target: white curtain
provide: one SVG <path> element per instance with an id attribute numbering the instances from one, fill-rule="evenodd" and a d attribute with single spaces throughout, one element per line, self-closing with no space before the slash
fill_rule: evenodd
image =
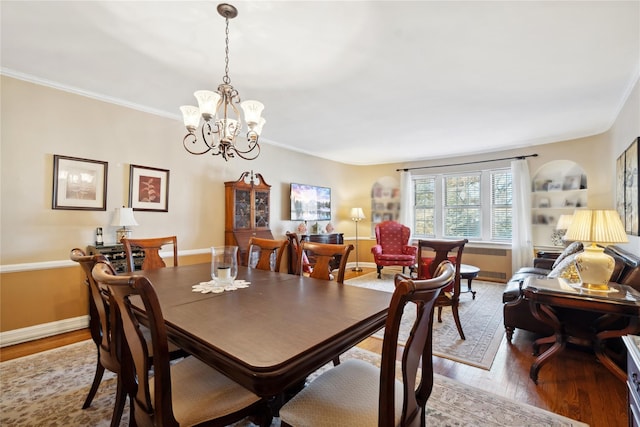
<path id="1" fill-rule="evenodd" d="M 400 194 L 400 215 L 399 222 L 407 226 L 412 229 L 412 235 L 413 233 L 413 219 L 414 215 L 413 208 L 413 188 L 410 171 L 401 171 Z"/>
<path id="2" fill-rule="evenodd" d="M 524 159 L 519 159 L 511 162 L 513 190 L 512 209 L 513 209 L 512 224 L 512 271 L 515 273 L 519 268 L 532 265 L 533 255 L 531 208 L 531 180 L 527 161 Z"/>

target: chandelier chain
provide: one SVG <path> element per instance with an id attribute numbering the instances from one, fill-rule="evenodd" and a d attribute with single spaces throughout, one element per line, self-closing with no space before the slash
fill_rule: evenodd
<path id="1" fill-rule="evenodd" d="M 225 75 L 223 78 L 223 82 L 226 84 L 230 84 L 230 79 L 228 75 L 229 73 L 229 19 L 227 16 L 225 19 L 226 23 L 225 40 Z"/>

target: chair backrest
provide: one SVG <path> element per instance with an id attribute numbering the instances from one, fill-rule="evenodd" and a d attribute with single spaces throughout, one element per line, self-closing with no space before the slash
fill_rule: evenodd
<path id="1" fill-rule="evenodd" d="M 299 238 L 295 232 L 288 232 L 287 230 L 286 235 L 289 243 L 288 248 L 288 273 L 298 275 L 300 274 L 300 266 L 301 266 L 299 258 L 300 246 L 300 242 Z"/>
<path id="2" fill-rule="evenodd" d="M 337 257 L 341 257 L 337 266 L 338 271 L 335 277 L 337 283 L 344 283 L 344 277 L 349 254 L 355 247 L 351 244 L 332 244 L 304 241 L 300 245 L 298 253 L 298 259 L 300 264 L 299 271 L 308 272 L 310 277 L 325 280 L 332 280 L 332 275 Z M 305 268 L 302 264 L 308 259 L 309 267 Z"/>
<path id="3" fill-rule="evenodd" d="M 403 253 L 403 247 L 408 244 L 411 233 L 410 228 L 395 221 L 384 221 L 375 226 L 376 243 L 381 246 L 384 254 L 399 254 Z"/>
<path id="4" fill-rule="evenodd" d="M 166 267 L 166 264 L 160 256 L 159 252 L 164 245 L 173 245 L 173 265 L 178 266 L 178 261 L 177 236 L 169 236 L 167 237 L 135 239 L 123 238 L 121 241 L 124 245 L 127 261 L 127 267 L 129 272 L 133 272 L 135 269 L 133 253 L 138 250 L 142 250 L 145 254 L 141 269 L 146 270 Z"/>
<path id="5" fill-rule="evenodd" d="M 153 425 L 172 426 L 178 425 L 173 414 L 168 342 L 166 329 L 161 309 L 154 288 L 148 279 L 143 276 L 115 275 L 109 265 L 99 261 L 92 270 L 92 277 L 100 287 L 106 289 L 117 309 L 130 356 L 123 359 L 122 376 L 127 392 L 133 394 L 133 400 L 135 419 L 138 426 L 149 426 Z M 149 324 L 153 358 L 151 363 L 148 345 L 129 300 L 131 295 L 139 295 L 144 305 Z M 150 381 L 154 382 L 153 402 L 150 396 Z M 150 380 L 149 371 L 153 362 L 153 380 Z"/>
<path id="6" fill-rule="evenodd" d="M 280 271 L 281 260 L 284 252 L 289 243 L 287 240 L 277 240 L 252 237 L 249 241 L 247 252 L 247 266 L 258 269 L 270 271 Z"/>
<path id="7" fill-rule="evenodd" d="M 104 255 L 99 254 L 95 255 L 87 255 L 80 249 L 76 248 L 71 250 L 70 256 L 71 260 L 78 262 L 81 266 L 86 276 L 86 280 L 89 290 L 90 331 L 92 338 L 100 353 L 100 363 L 105 367 L 113 372 L 120 372 L 120 367 L 121 351 L 119 342 L 115 337 L 116 324 L 112 322 L 111 315 L 109 296 L 101 291 L 92 276 L 92 269 L 98 262 L 102 262 L 115 275 L 115 271 Z"/>
<path id="8" fill-rule="evenodd" d="M 426 403 L 432 391 L 433 382 L 432 339 L 433 309 L 435 301 L 442 289 L 451 284 L 455 275 L 455 269 L 449 261 L 444 261 L 436 268 L 433 279 L 423 280 L 414 280 L 398 273 L 395 277 L 395 288 L 390 304 L 384 334 L 381 365 L 379 401 L 379 426 L 395 426 L 394 409 L 396 358 L 399 332 L 403 313 L 408 303 L 414 303 L 417 311 L 416 319 L 402 355 L 403 401 L 402 421 L 397 425 L 419 425 L 416 423 L 412 424 L 416 417 L 421 416 L 424 425 Z M 420 382 L 416 388 L 417 374 L 421 367 Z"/>
<path id="9" fill-rule="evenodd" d="M 454 264 L 456 272 L 455 276 L 455 280 L 452 287 L 454 295 L 459 295 L 460 291 L 460 267 L 462 263 L 462 255 L 465 244 L 468 243 L 468 239 L 463 239 L 459 240 L 418 240 L 418 273 L 417 277 L 420 279 L 427 279 L 432 278 L 438 266 L 442 261 L 449 260 Z"/>

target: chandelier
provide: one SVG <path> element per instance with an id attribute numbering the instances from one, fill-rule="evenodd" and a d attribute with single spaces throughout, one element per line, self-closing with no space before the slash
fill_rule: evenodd
<path id="1" fill-rule="evenodd" d="M 264 106 L 261 102 L 252 100 L 241 102 L 238 91 L 232 86 L 229 76 L 229 20 L 237 16 L 237 10 L 233 5 L 223 3 L 217 6 L 217 11 L 226 20 L 225 43 L 225 74 L 223 78 L 223 83 L 219 85 L 217 91 L 199 90 L 194 93 L 199 106 L 181 106 L 185 128 L 189 131 L 183 140 L 183 145 L 188 152 L 195 155 L 200 155 L 209 152 L 213 155 L 221 155 L 226 161 L 236 155 L 247 160 L 252 160 L 258 157 L 260 151 L 259 136 L 266 121 L 261 116 Z M 236 143 L 236 137 L 242 133 L 243 124 L 241 116 L 237 107 L 238 103 L 244 112 L 244 120 L 247 126 L 246 135 L 246 142 L 241 139 Z M 199 141 L 196 132 L 200 127 L 201 139 Z M 204 119 L 201 127 L 200 118 Z"/>

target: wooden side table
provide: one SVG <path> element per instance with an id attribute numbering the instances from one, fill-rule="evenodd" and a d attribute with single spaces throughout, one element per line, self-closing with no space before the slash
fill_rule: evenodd
<path id="1" fill-rule="evenodd" d="M 462 291 L 459 293 L 472 293 L 472 299 L 475 299 L 476 295 L 476 291 L 472 291 L 472 280 L 476 278 L 480 272 L 480 268 L 472 265 L 466 264 L 460 264 L 460 275 L 461 279 L 467 279 L 467 291 Z"/>
<path id="2" fill-rule="evenodd" d="M 529 302 L 533 314 L 537 319 L 550 325 L 554 330 L 554 335 L 536 340 L 534 344 L 534 354 L 537 354 L 541 345 L 552 344 L 549 348 L 537 357 L 530 369 L 530 378 L 537 384 L 539 370 L 569 342 L 591 346 L 600 362 L 622 381 L 626 381 L 626 373 L 609 357 L 603 345 L 606 340 L 640 332 L 640 293 L 628 286 L 610 282 L 610 291 L 591 291 L 569 283 L 563 279 L 542 279 L 531 277 L 526 279 L 522 288 L 524 296 Z M 580 335 L 575 334 L 575 328 L 569 332 L 568 324 L 569 319 L 562 316 L 562 309 L 573 309 L 596 313 L 596 318 L 591 325 L 580 325 Z M 610 319 L 621 316 L 630 318 L 628 324 L 621 329 L 615 329 Z"/>

